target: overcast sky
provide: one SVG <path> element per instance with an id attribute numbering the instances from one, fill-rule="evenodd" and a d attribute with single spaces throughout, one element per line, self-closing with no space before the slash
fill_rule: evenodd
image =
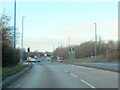
<path id="1" fill-rule="evenodd" d="M 96 2 L 93 0 L 91 2 L 87 2 L 88 1 L 84 2 L 17 2 L 17 28 L 20 33 L 21 33 L 22 20 L 22 16 L 26 16 L 24 19 L 24 46 L 25 48 L 30 47 L 32 51 L 36 50 L 41 51 L 52 51 L 54 47 L 58 47 L 58 43 L 63 45 L 61 46 L 68 46 L 68 39 L 70 35 L 71 40 L 71 44 L 75 45 L 79 45 L 81 43 L 89 40 L 93 40 L 94 42 L 94 23 L 97 23 L 97 33 L 98 37 L 100 37 L 104 40 L 118 40 L 118 3 L 116 2 L 106 2 Z M 14 3 L 12 2 L 7 2 L 9 1 L 0 3 L 0 10 L 6 9 L 6 13 L 13 18 L 14 12 Z M 20 46 L 20 42 L 19 41 L 18 46 L 19 47 Z"/>

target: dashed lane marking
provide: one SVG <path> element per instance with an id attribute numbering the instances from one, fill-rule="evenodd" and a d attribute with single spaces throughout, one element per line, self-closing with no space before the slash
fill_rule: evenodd
<path id="1" fill-rule="evenodd" d="M 82 79 L 80 79 L 80 81 L 88 85 L 89 87 L 94 88 L 96 88 L 90 84 Z M 73 76 L 76 77 L 78 77 L 76 75 L 70 72 L 65 69 L 64 68 L 64 72 L 68 73 Z"/>
<path id="2" fill-rule="evenodd" d="M 64 72 L 68 73 L 70 71 L 68 71 L 64 69 Z"/>
<path id="3" fill-rule="evenodd" d="M 71 73 L 69 74 L 75 77 L 77 77 L 75 74 Z"/>
<path id="4" fill-rule="evenodd" d="M 81 79 L 79 80 L 86 84 L 92 88 L 96 88 L 95 87 L 85 81 Z"/>

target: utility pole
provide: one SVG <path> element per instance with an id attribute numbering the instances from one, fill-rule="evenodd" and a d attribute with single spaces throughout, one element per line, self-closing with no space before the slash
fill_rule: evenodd
<path id="1" fill-rule="evenodd" d="M 97 51 L 97 24 L 95 23 L 94 22 L 95 26 L 95 59 L 96 61 Z"/>
<path id="2" fill-rule="evenodd" d="M 53 53 L 55 49 L 55 45 L 53 45 Z"/>
<path id="3" fill-rule="evenodd" d="M 71 48 L 71 44 L 70 46 L 71 42 L 70 37 L 69 35 L 69 49 L 68 49 L 70 62 L 70 63 L 74 62 L 72 60 Z"/>
<path id="4" fill-rule="evenodd" d="M 55 45 L 53 45 L 53 51 L 52 56 L 55 56 Z"/>
<path id="5" fill-rule="evenodd" d="M 59 58 L 59 43 L 58 41 L 58 46 L 57 55 Z"/>
<path id="6" fill-rule="evenodd" d="M 70 37 L 69 35 L 68 42 L 68 51 L 69 57 L 68 57 L 70 60 Z"/>
<path id="7" fill-rule="evenodd" d="M 24 50 L 23 45 L 23 37 L 24 25 L 24 17 L 26 16 L 22 16 L 22 28 L 21 41 L 21 64 L 23 61 L 23 54 Z"/>
<path id="8" fill-rule="evenodd" d="M 70 35 L 69 37 L 69 49 L 70 47 Z"/>
<path id="9" fill-rule="evenodd" d="M 14 51 L 16 47 L 16 0 L 14 0 Z"/>
<path id="10" fill-rule="evenodd" d="M 60 47 L 62 48 L 62 43 L 61 41 Z"/>

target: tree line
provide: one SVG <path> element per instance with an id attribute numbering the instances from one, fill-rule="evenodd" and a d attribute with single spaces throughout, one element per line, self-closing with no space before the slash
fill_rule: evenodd
<path id="1" fill-rule="evenodd" d="M 2 65 L 3 67 L 10 66 L 18 64 L 18 63 L 20 59 L 20 49 L 18 48 L 14 49 L 13 43 L 14 41 L 14 30 L 12 25 L 11 24 L 11 17 L 10 17 L 6 15 L 5 16 L 5 12 L 0 18 L 0 23 L 2 31 L 1 29 L 2 37 L 2 42 L 1 40 L 2 49 Z M 19 35 L 17 32 L 17 39 Z"/>
<path id="2" fill-rule="evenodd" d="M 105 58 L 109 61 L 115 61 L 113 60 L 117 61 L 118 59 L 118 49 L 119 51 L 118 46 L 118 41 L 116 41 L 110 40 L 106 42 L 100 38 L 99 39 L 97 42 L 97 57 L 101 57 Z M 84 42 L 79 45 L 75 45 L 73 46 L 71 45 L 70 47 L 75 48 L 75 57 L 76 59 L 79 58 L 94 57 L 95 55 L 95 42 L 91 40 L 89 41 Z M 69 59 L 69 47 L 59 47 L 57 48 L 53 51 L 53 55 L 55 59 L 57 56 L 60 56 L 64 58 L 65 59 Z"/>
<path id="3" fill-rule="evenodd" d="M 21 51 L 19 47 L 18 47 L 14 49 L 14 27 L 12 25 L 12 18 L 4 13 L 0 16 L 0 33 L 2 36 L 0 38 L 2 38 L 0 42 L 0 44 L 2 48 L 1 51 L 2 49 L 2 67 L 13 66 L 18 64 L 19 62 L 20 64 L 21 52 Z M 35 51 L 33 52 L 26 52 L 28 51 L 24 49 L 23 56 L 23 60 L 26 60 L 29 55 L 30 57 L 34 58 L 34 56 L 39 54 L 41 56 L 45 55 L 43 54 L 45 53 Z M 17 30 L 16 35 L 16 44 L 20 44 L 18 42 L 20 38 L 19 37 L 20 35 L 17 29 L 16 32 Z"/>

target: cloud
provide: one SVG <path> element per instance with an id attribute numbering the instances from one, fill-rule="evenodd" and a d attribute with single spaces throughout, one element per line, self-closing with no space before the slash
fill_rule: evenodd
<path id="1" fill-rule="evenodd" d="M 112 20 L 110 21 L 98 23 L 98 34 L 102 36 L 103 38 L 104 39 L 108 40 L 106 39 L 117 40 L 118 38 L 118 21 L 116 20 Z"/>
<path id="2" fill-rule="evenodd" d="M 53 48 L 52 48 L 54 44 L 55 41 L 57 41 L 53 38 L 47 37 L 32 37 L 34 38 L 25 39 L 24 44 L 25 48 L 30 47 L 31 47 L 32 52 L 33 50 L 37 50 L 40 51 L 38 50 L 43 51 L 49 50 L 52 51 Z"/>
<path id="3" fill-rule="evenodd" d="M 64 24 L 64 27 L 60 28 L 58 31 L 54 32 L 54 36 L 55 34 L 57 38 L 58 36 L 59 38 L 62 42 L 66 43 L 66 37 L 68 40 L 69 35 L 71 37 L 73 45 L 74 44 L 81 43 L 81 42 L 90 40 L 94 40 L 95 32 L 94 23 L 88 22 L 84 22 L 82 23 L 68 23 Z M 112 20 L 110 21 L 102 22 L 98 22 L 97 25 L 97 33 L 98 37 L 101 36 L 103 40 L 104 39 L 113 39 L 113 40 L 117 39 L 118 35 L 118 28 L 117 30 L 118 26 L 117 28 L 118 23 L 117 20 Z"/>
<path id="4" fill-rule="evenodd" d="M 100 27 L 101 26 L 105 26 L 114 25 L 118 25 L 118 20 L 111 20 L 104 22 L 100 22 L 98 23 Z"/>
<path id="5" fill-rule="evenodd" d="M 82 23 L 67 23 L 62 26 L 60 27 L 62 28 L 56 28 L 56 32 L 55 30 L 54 32 L 43 35 L 37 35 L 33 37 L 27 38 L 25 41 L 25 47 L 30 46 L 32 49 L 33 50 L 48 51 L 46 50 L 51 51 L 53 50 L 53 46 L 58 47 L 58 42 L 60 46 L 61 43 L 63 47 L 64 46 L 68 46 L 69 42 L 69 38 L 70 36 L 71 44 L 74 45 L 78 45 L 83 42 L 86 41 L 90 40 L 94 40 L 94 35 L 95 37 L 94 33 L 95 35 L 94 23 L 89 22 L 86 22 Z M 118 21 L 107 21 L 105 22 L 98 22 L 97 25 L 97 33 L 98 37 L 101 36 L 103 40 L 117 40 L 118 35 L 117 22 Z"/>
<path id="6" fill-rule="evenodd" d="M 60 28 L 58 31 L 54 32 L 54 35 L 56 35 L 56 37 L 60 37 L 65 44 L 66 37 L 67 38 L 67 40 L 70 35 L 71 39 L 73 39 L 73 43 L 75 43 L 77 40 L 77 43 L 79 43 L 83 41 L 83 40 L 87 40 L 91 39 L 92 35 L 93 37 L 94 29 L 92 24 L 88 22 L 83 22 L 85 23 L 70 23 L 64 24 L 63 28 Z"/>

